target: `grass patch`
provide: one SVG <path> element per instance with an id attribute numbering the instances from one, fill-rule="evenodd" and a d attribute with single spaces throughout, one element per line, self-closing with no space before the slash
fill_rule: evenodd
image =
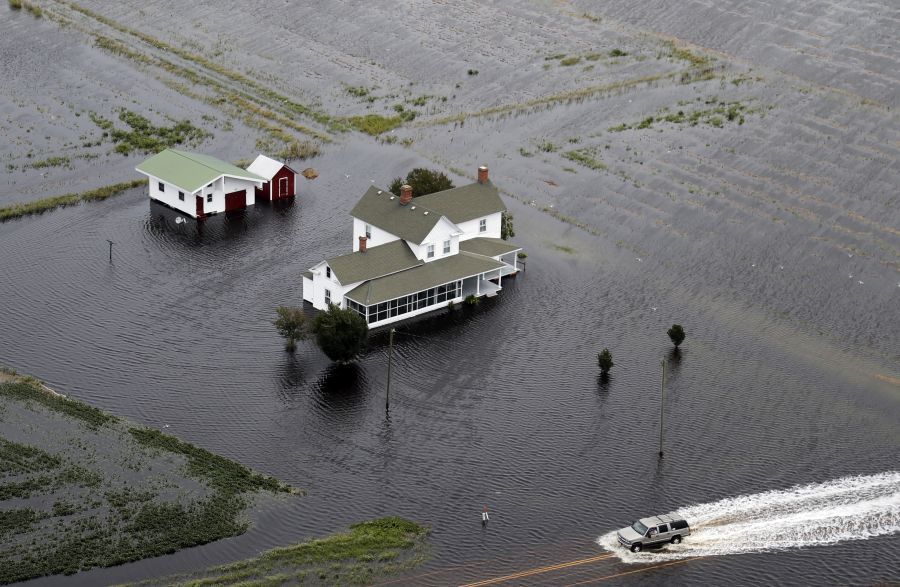
<path id="1" fill-rule="evenodd" d="M 35 447 L 13 442 L 0 437 L 0 476 L 13 474 L 18 475 L 25 473 L 39 472 L 56 468 L 61 465 L 60 459 Z"/>
<path id="2" fill-rule="evenodd" d="M 198 587 L 217 585 L 280 585 L 286 582 L 293 584 L 364 584 L 370 583 L 377 577 L 409 569 L 424 561 L 422 553 L 429 530 L 413 522 L 397 517 L 388 517 L 352 525 L 349 531 L 321 539 L 303 542 L 292 546 L 270 550 L 257 557 L 191 574 L 167 578 L 146 583 Z"/>
<path id="3" fill-rule="evenodd" d="M 121 109 L 119 113 L 119 120 L 125 123 L 130 129 L 129 131 L 114 128 L 114 124 L 110 121 L 101 117 L 95 113 L 90 113 L 90 119 L 104 131 L 104 137 L 109 137 L 116 145 L 115 152 L 125 155 L 129 155 L 136 150 L 144 153 L 157 152 L 166 148 L 187 143 L 191 145 L 195 145 L 212 136 L 212 134 L 195 126 L 188 120 L 179 121 L 170 127 L 153 125 L 146 117 L 126 109 Z"/>
<path id="4" fill-rule="evenodd" d="M 53 394 L 43 388 L 34 380 L 24 380 L 0 384 L 0 396 L 16 400 L 37 403 L 66 416 L 80 420 L 91 428 L 97 428 L 113 420 L 113 416 L 86 404 Z"/>
<path id="5" fill-rule="evenodd" d="M 55 156 L 29 164 L 26 166 L 37 169 L 56 167 L 66 167 L 71 169 L 71 162 L 68 156 Z"/>
<path id="6" fill-rule="evenodd" d="M 619 57 L 623 57 L 628 55 L 628 53 L 618 48 L 615 48 L 609 52 L 609 56 L 614 58 Z"/>
<path id="7" fill-rule="evenodd" d="M 154 429 L 133 427 L 128 431 L 139 443 L 147 447 L 184 455 L 189 461 L 188 469 L 192 475 L 206 479 L 211 486 L 223 493 L 232 494 L 262 490 L 277 492 L 293 492 L 290 487 L 271 477 L 256 473 L 240 464 L 183 441 Z"/>
<path id="8" fill-rule="evenodd" d="M 25 9 L 37 18 L 43 17 L 43 12 L 40 7 L 24 0 L 9 0 L 9 7 L 14 10 L 18 10 Z"/>
<path id="9" fill-rule="evenodd" d="M 22 217 L 27 215 L 40 214 L 53 209 L 80 204 L 82 202 L 101 201 L 119 194 L 127 190 L 146 184 L 147 179 L 139 179 L 103 187 L 79 193 L 69 194 L 45 198 L 32 202 L 14 204 L 0 208 L 0 222 Z"/>
<path id="10" fill-rule="evenodd" d="M 569 160 L 577 163 L 587 168 L 599 171 L 604 171 L 608 169 L 606 164 L 594 158 L 594 150 L 587 147 L 586 149 L 572 150 L 562 153 L 563 157 Z"/>
<path id="11" fill-rule="evenodd" d="M 0 481 L 0 501 L 32 498 L 37 504 L 34 509 L 0 509 L 0 585 L 47 575 L 70 574 L 96 567 L 106 567 L 167 553 L 243 533 L 249 524 L 241 515 L 248 506 L 248 496 L 264 491 L 296 493 L 288 486 L 207 451 L 152 430 L 139 428 L 87 405 L 50 394 L 31 377 L 0 384 L 0 406 L 7 410 L 14 406 L 28 411 L 27 422 L 19 418 L 5 422 L 37 447 L 0 438 Z M 79 423 L 90 423 L 93 431 L 86 431 Z M 97 457 L 103 455 L 103 463 L 99 467 Z"/>
<path id="12" fill-rule="evenodd" d="M 567 246 L 554 244 L 553 248 L 559 251 L 569 254 L 575 254 L 575 249 L 571 247 Z"/>
<path id="13" fill-rule="evenodd" d="M 303 160 L 315 157 L 321 154 L 321 150 L 318 144 L 310 141 L 304 141 L 292 140 L 281 150 L 276 153 L 276 157 L 287 160 Z"/>
<path id="14" fill-rule="evenodd" d="M 581 62 L 581 57 L 577 56 L 568 57 L 560 60 L 560 66 L 572 66 L 577 64 Z"/>
<path id="15" fill-rule="evenodd" d="M 403 110 L 402 107 L 397 116 L 386 117 L 378 114 L 370 114 L 362 116 L 355 116 L 348 119 L 351 126 L 357 130 L 373 136 L 377 136 L 383 133 L 394 129 L 400 127 L 403 123 L 414 119 L 416 115 L 415 111 L 409 110 Z"/>
<path id="16" fill-rule="evenodd" d="M 649 116 L 633 124 L 625 123 L 609 128 L 609 132 L 619 132 L 630 129 L 639 130 L 648 129 L 659 123 L 686 124 L 692 126 L 703 124 L 717 128 L 723 128 L 727 122 L 735 122 L 739 125 L 744 124 L 747 115 L 759 112 L 761 108 L 751 108 L 746 104 L 739 101 L 730 102 L 720 101 L 714 97 L 704 101 L 705 108 L 701 107 L 694 110 L 680 109 L 674 112 L 666 108 L 659 111 L 656 116 Z M 679 105 L 684 105 L 681 101 Z"/>

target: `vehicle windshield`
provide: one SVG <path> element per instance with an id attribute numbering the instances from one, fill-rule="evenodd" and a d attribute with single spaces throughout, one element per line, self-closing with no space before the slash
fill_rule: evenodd
<path id="1" fill-rule="evenodd" d="M 647 532 L 648 528 L 639 521 L 636 521 L 632 524 L 631 528 L 639 534 L 643 536 Z"/>

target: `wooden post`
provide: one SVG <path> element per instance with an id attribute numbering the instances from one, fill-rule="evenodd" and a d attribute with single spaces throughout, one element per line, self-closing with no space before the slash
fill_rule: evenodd
<path id="1" fill-rule="evenodd" d="M 387 378 L 386 403 L 386 412 L 389 412 L 389 406 L 390 384 L 391 378 L 392 360 L 392 356 L 393 342 L 395 330 L 396 329 L 392 328 L 389 334 L 389 350 Z"/>
<path id="2" fill-rule="evenodd" d="M 664 358 L 661 362 L 661 374 L 660 397 L 660 418 L 659 441 L 659 457 L 663 457 L 663 438 L 664 416 L 664 392 L 665 384 L 666 362 Z"/>
<path id="3" fill-rule="evenodd" d="M 111 264 L 112 260 L 112 251 L 114 242 L 111 240 L 107 239 L 107 240 L 109 244 L 109 261 Z"/>

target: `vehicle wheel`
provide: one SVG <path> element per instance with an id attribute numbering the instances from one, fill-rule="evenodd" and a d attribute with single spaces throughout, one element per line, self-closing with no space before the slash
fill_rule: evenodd
<path id="1" fill-rule="evenodd" d="M 682 539 L 678 534 L 671 539 L 671 543 L 676 545 L 681 543 Z"/>
<path id="2" fill-rule="evenodd" d="M 642 548 L 642 546 L 640 543 L 636 543 L 631 546 L 631 551 L 634 552 L 641 552 Z"/>

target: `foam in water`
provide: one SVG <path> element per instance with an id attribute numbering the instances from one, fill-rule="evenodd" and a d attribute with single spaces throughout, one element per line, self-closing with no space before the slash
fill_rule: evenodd
<path id="1" fill-rule="evenodd" d="M 617 555 L 625 562 L 643 562 L 680 559 L 690 557 L 735 554 L 817 546 L 852 540 L 861 540 L 900 532 L 900 472 L 887 472 L 875 475 L 847 477 L 819 484 L 812 484 L 725 499 L 715 502 L 690 506 L 676 511 L 690 523 L 691 535 L 679 545 L 671 545 L 639 553 L 631 553 L 618 544 L 615 530 L 597 538 L 598 544 Z M 666 512 L 647 512 L 648 515 Z"/>

